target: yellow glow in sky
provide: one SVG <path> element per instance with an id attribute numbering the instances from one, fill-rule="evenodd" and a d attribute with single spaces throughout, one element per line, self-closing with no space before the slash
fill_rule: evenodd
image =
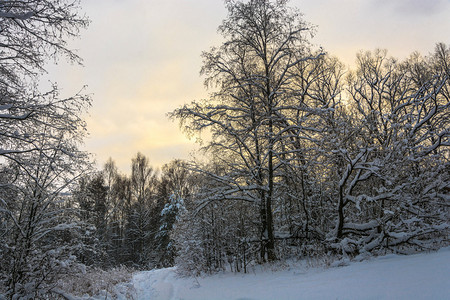
<path id="1" fill-rule="evenodd" d="M 220 37 L 215 31 L 227 13 L 222 0 L 82 0 L 83 11 L 93 20 L 91 26 L 81 33 L 81 38 L 70 42 L 71 48 L 78 49 L 79 54 L 84 60 L 84 67 L 69 65 L 62 62 L 57 66 L 49 67 L 48 79 L 57 82 L 63 90 L 63 95 L 75 94 L 83 85 L 88 85 L 87 92 L 93 95 L 93 106 L 87 119 L 90 136 L 86 141 L 85 149 L 95 154 L 100 168 L 110 156 L 117 162 L 120 170 L 128 172 L 132 157 L 139 151 L 148 156 L 153 166 L 160 166 L 175 158 L 189 158 L 189 153 L 195 150 L 194 140 L 188 140 L 179 129 L 178 124 L 168 120 L 165 114 L 185 103 L 208 96 L 199 73 L 201 65 L 201 52 L 220 44 Z M 347 65 L 351 65 L 358 51 L 385 47 L 391 55 L 402 58 L 416 50 L 424 54 L 431 52 L 437 42 L 450 43 L 450 0 L 291 0 L 290 5 L 300 8 L 305 20 L 317 26 L 317 33 L 312 42 L 339 58 Z"/>

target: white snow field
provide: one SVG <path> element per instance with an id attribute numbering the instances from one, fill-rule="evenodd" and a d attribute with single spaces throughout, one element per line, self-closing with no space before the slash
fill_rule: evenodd
<path id="1" fill-rule="evenodd" d="M 210 300 L 219 299 L 247 300 L 254 299 L 450 299 L 450 248 L 446 248 L 434 253 L 413 255 L 409 256 L 390 255 L 361 262 L 352 262 L 348 266 L 328 268 L 292 268 L 278 272 L 266 271 L 257 271 L 247 274 L 224 273 L 211 276 L 192 278 L 180 278 L 176 273 L 174 268 L 154 270 L 135 274 L 132 282 L 137 294 L 135 299 L 206 299 Z"/>

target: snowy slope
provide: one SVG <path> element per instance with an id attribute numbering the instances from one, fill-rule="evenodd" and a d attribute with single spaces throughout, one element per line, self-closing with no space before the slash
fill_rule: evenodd
<path id="1" fill-rule="evenodd" d="M 137 295 L 137 299 L 237 299 L 243 300 L 256 299 L 450 299 L 450 248 L 445 248 L 436 253 L 407 256 L 390 255 L 363 262 L 352 263 L 348 266 L 325 269 L 316 268 L 312 269 L 293 269 L 277 272 L 261 271 L 250 274 L 222 274 L 201 278 L 179 278 L 176 274 L 174 268 L 163 269 L 137 273 L 133 278 L 133 282 Z"/>

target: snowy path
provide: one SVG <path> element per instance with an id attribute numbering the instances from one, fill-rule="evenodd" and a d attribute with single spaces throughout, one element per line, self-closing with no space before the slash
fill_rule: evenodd
<path id="1" fill-rule="evenodd" d="M 392 255 L 358 263 L 352 263 L 348 266 L 328 269 L 294 269 L 277 272 L 258 272 L 250 274 L 222 274 L 201 278 L 177 278 L 174 268 L 137 273 L 132 280 L 139 300 L 156 299 L 233 299 L 237 300 L 266 299 L 450 299 L 450 247 L 436 253 L 407 256 L 398 256 Z"/>
<path id="2" fill-rule="evenodd" d="M 151 271 L 144 272 L 140 272 L 133 277 L 133 283 L 138 299 L 155 299 L 168 300 L 173 299 L 173 284 L 169 281 L 167 279 L 170 275 L 174 276 L 174 268 L 168 268 L 166 269 L 162 269 Z"/>

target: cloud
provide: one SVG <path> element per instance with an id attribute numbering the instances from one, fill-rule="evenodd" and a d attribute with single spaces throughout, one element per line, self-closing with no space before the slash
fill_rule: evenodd
<path id="1" fill-rule="evenodd" d="M 62 63 L 58 66 L 50 67 L 50 79 L 58 81 L 70 97 L 75 92 L 84 84 L 88 85 L 87 93 L 92 93 L 94 102 L 88 120 L 88 128 L 90 135 L 84 149 L 97 154 L 97 160 L 100 166 L 111 156 L 122 170 L 128 170 L 131 157 L 140 151 L 149 157 L 153 165 L 158 166 L 175 157 L 187 158 L 187 153 L 195 146 L 192 141 L 188 141 L 179 129 L 177 122 L 167 120 L 166 113 L 192 100 L 205 97 L 205 93 L 199 73 L 201 62 L 200 52 L 215 44 L 217 35 L 216 30 L 226 12 L 221 1 L 199 0 L 194 1 L 174 0 L 135 0 L 121 1 L 99 0 L 82 0 L 82 6 L 93 22 L 88 30 L 82 33 L 81 39 L 76 40 L 71 43 L 72 48 L 80 49 L 79 53 L 84 59 L 85 67 L 81 68 Z"/>
<path id="2" fill-rule="evenodd" d="M 450 1 L 446 0 L 398 0 L 394 1 L 390 0 L 373 0 L 372 3 L 373 6 L 382 7 L 386 7 L 390 9 L 394 14 L 401 15 L 409 16 L 413 15 L 418 16 L 429 16 L 437 14 L 443 11 L 448 10 L 449 3 Z"/>
<path id="3" fill-rule="evenodd" d="M 160 165 L 175 157 L 186 157 L 194 142 L 186 139 L 176 123 L 167 120 L 166 113 L 185 103 L 206 97 L 208 92 L 204 90 L 199 72 L 201 65 L 201 52 L 214 45 L 220 45 L 221 38 L 215 30 L 227 13 L 222 1 L 200 0 L 191 1 L 181 0 L 114 0 L 82 0 L 82 6 L 93 21 L 87 31 L 82 32 L 81 39 L 73 41 L 71 48 L 80 49 L 79 54 L 85 59 L 83 68 L 63 64 L 50 68 L 49 76 L 52 81 L 58 81 L 68 97 L 79 90 L 84 84 L 88 85 L 87 93 L 92 93 L 94 101 L 87 127 L 92 136 L 87 142 L 86 149 L 97 154 L 98 160 L 101 165 L 111 156 L 122 170 L 127 170 L 133 155 L 140 151 L 149 157 L 153 165 Z M 353 63 L 355 53 L 361 49 L 387 48 L 392 56 L 404 56 L 415 50 L 425 53 L 433 48 L 434 43 L 441 41 L 448 42 L 448 35 L 445 29 L 450 27 L 450 22 L 446 14 L 449 10 L 449 0 L 292 0 L 290 5 L 299 8 L 305 15 L 305 20 L 318 25 L 317 36 L 313 41 L 349 64 Z"/>

